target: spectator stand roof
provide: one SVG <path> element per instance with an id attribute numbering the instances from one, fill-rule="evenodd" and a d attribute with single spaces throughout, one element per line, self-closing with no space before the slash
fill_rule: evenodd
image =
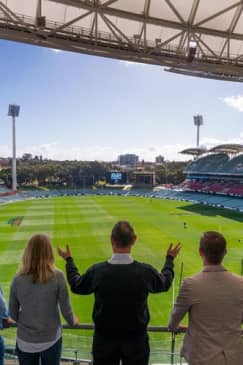
<path id="1" fill-rule="evenodd" d="M 196 156 L 200 156 L 202 154 L 207 152 L 207 150 L 203 148 L 187 148 L 180 152 L 182 154 L 186 154 Z"/>
<path id="2" fill-rule="evenodd" d="M 243 153 L 243 145 L 239 144 L 223 144 L 214 147 L 208 150 L 204 148 L 189 148 L 182 151 L 179 153 L 184 154 L 192 155 L 196 158 L 198 158 L 202 155 L 218 154 L 223 153 L 233 156 L 232 155 Z"/>
<path id="3" fill-rule="evenodd" d="M 243 1 L 231 0 L 213 1 L 209 0 L 63 0 L 0 0 L 0 38 L 65 50 L 125 60 L 165 66 L 167 71 L 218 79 L 243 82 Z"/>
<path id="4" fill-rule="evenodd" d="M 219 145 L 210 149 L 208 152 L 220 153 L 235 154 L 242 153 L 243 151 L 243 145 L 239 144 L 221 144 L 223 145 Z"/>

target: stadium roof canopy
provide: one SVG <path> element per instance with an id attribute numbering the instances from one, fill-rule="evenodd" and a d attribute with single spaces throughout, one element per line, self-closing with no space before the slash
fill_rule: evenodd
<path id="1" fill-rule="evenodd" d="M 212 78 L 234 81 L 243 81 L 243 1 L 231 0 L 115 0 L 0 0 L 0 38 L 24 42 L 59 49 L 125 60 L 159 65 L 167 67 L 167 71 Z"/>
<path id="2" fill-rule="evenodd" d="M 186 149 L 180 152 L 182 154 L 187 154 L 195 156 L 198 156 L 202 154 L 207 152 L 207 150 L 203 148 L 189 148 L 187 149 Z"/>
<path id="3" fill-rule="evenodd" d="M 223 145 L 219 145 L 215 147 L 214 147 L 207 152 L 227 153 L 232 154 L 236 154 L 242 152 L 243 152 L 243 145 L 239 144 L 221 144 Z"/>

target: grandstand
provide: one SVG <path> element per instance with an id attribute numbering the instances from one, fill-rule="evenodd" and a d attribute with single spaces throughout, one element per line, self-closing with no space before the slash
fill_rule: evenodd
<path id="1" fill-rule="evenodd" d="M 215 147 L 205 152 L 197 158 L 192 161 L 187 167 L 185 171 L 186 175 L 186 180 L 178 187 L 185 191 L 213 194 L 218 194 L 237 197 L 243 197 L 243 145 L 235 144 L 223 144 Z M 190 154 L 190 150 L 185 150 L 181 152 Z"/>

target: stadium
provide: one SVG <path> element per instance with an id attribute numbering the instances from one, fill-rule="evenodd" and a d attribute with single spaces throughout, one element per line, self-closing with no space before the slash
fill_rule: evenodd
<path id="1" fill-rule="evenodd" d="M 200 148 L 185 149 L 181 153 L 194 156 L 185 170 L 185 180 L 172 188 L 154 186 L 155 174 L 134 173 L 134 181 L 142 184 L 148 180 L 150 187 L 138 186 L 127 190 L 110 186 L 106 189 L 95 190 L 84 187 L 77 189 L 17 189 L 16 162 L 16 150 L 13 155 L 12 191 L 5 187 L 1 187 L 0 206 L 0 236 L 1 284 L 7 298 L 11 281 L 18 267 L 23 249 L 30 236 L 37 232 L 44 232 L 51 237 L 55 248 L 70 243 L 77 265 L 84 271 L 95 262 L 107 260 L 110 255 L 109 237 L 111 228 L 118 220 L 129 220 L 135 228 L 138 238 L 134 253 L 138 261 L 147 261 L 159 270 L 169 242 L 182 242 L 183 252 L 176 262 L 175 269 L 176 274 L 172 289 L 167 293 L 154 295 L 148 299 L 151 317 L 149 331 L 151 346 L 150 364 L 183 364 L 179 352 L 183 338 L 183 332 L 176 337 L 167 330 L 168 319 L 183 278 L 200 271 L 201 265 L 197 252 L 198 242 L 201 232 L 209 230 L 223 232 L 228 242 L 228 254 L 224 262 L 229 270 L 239 275 L 243 275 L 243 236 L 242 232 L 243 210 L 243 144 L 222 144 L 207 150 Z M 217 80 L 242 82 L 242 55 L 238 44 L 243 40 L 242 2 L 223 1 L 213 7 L 209 1 L 194 0 L 182 5 L 180 1 L 163 1 L 162 8 L 157 0 L 134 2 L 122 0 L 96 1 L 68 0 L 36 0 L 22 3 L 16 0 L 0 2 L 0 38 L 68 51 L 162 66 L 169 72 Z M 80 321 L 79 328 L 64 327 L 62 360 L 67 364 L 92 364 L 91 348 L 93 328 L 92 321 L 92 311 L 93 297 L 72 296 L 71 300 Z M 8 364 L 17 363 L 14 352 L 16 327 L 4 331 Z M 111 172 L 110 179 L 118 182 L 122 175 L 118 172 Z M 57 264 L 60 269 L 65 270 L 63 261 L 57 257 Z M 14 119 L 19 113 L 10 108 L 9 115 Z M 124 175 L 124 185 L 128 177 Z M 160 35 L 163 29 L 163 40 Z"/>

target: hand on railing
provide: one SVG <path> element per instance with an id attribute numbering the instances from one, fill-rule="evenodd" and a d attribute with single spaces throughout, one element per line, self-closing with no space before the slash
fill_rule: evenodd
<path id="1" fill-rule="evenodd" d="M 185 333 L 187 329 L 187 326 L 180 326 L 175 330 L 171 332 L 175 334 L 175 335 L 183 333 Z"/>
<path id="2" fill-rule="evenodd" d="M 11 325 L 15 324 L 15 321 L 14 321 L 9 317 L 5 318 L 2 319 L 2 324 L 3 328 L 7 328 L 11 327 Z"/>
<path id="3" fill-rule="evenodd" d="M 73 326 L 75 327 L 79 325 L 79 319 L 75 314 L 73 317 Z"/>

